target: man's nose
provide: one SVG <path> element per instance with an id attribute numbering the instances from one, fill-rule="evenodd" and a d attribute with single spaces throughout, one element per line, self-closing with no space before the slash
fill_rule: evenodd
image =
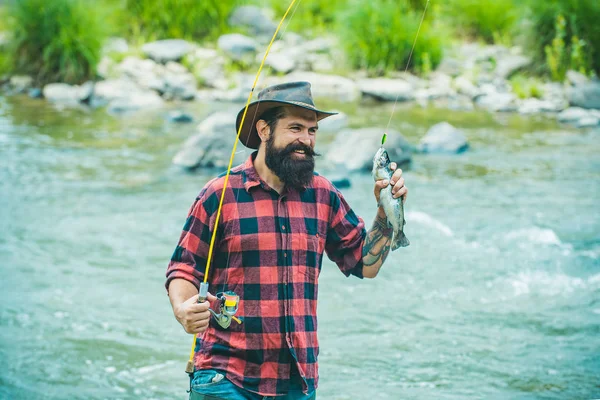
<path id="1" fill-rule="evenodd" d="M 314 147 L 314 137 L 311 137 L 311 136 L 308 131 L 305 131 L 298 139 L 301 143 L 307 146 Z"/>

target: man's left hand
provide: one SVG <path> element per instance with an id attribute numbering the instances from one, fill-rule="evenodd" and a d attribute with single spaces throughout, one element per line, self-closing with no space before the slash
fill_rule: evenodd
<path id="1" fill-rule="evenodd" d="M 406 200 L 408 191 L 405 185 L 404 179 L 402 176 L 402 170 L 397 168 L 397 164 L 393 161 L 390 165 L 390 169 L 394 171 L 392 176 L 390 180 L 385 179 L 383 180 L 379 180 L 375 182 L 374 194 L 378 204 L 381 190 L 391 184 L 392 186 L 392 193 L 394 198 L 402 197 L 403 204 Z"/>

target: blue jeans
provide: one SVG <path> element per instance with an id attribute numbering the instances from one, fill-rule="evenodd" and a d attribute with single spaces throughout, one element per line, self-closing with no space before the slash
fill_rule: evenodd
<path id="1" fill-rule="evenodd" d="M 316 400 L 316 392 L 314 391 L 307 395 L 302 392 L 302 384 L 298 381 L 293 381 L 289 391 L 287 395 L 273 397 L 269 396 L 262 396 L 258 394 L 247 391 L 231 383 L 220 371 L 210 370 L 199 370 L 195 372 L 191 382 L 191 388 L 189 400 L 264 400 L 268 399 L 279 400 Z"/>

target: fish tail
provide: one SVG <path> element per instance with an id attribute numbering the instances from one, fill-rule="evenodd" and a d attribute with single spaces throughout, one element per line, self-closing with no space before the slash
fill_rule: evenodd
<path id="1" fill-rule="evenodd" d="M 394 236 L 392 243 L 391 249 L 392 251 L 396 250 L 401 247 L 405 247 L 409 245 L 410 243 L 408 239 L 405 235 L 403 231 L 398 231 Z"/>

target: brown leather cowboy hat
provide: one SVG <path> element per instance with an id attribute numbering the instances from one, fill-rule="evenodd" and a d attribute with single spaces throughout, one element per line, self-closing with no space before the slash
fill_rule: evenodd
<path id="1" fill-rule="evenodd" d="M 265 111 L 275 107 L 286 106 L 295 106 L 315 111 L 316 112 L 318 121 L 337 113 L 318 110 L 315 106 L 312 97 L 309 82 L 292 82 L 271 86 L 264 89 L 258 94 L 258 100 L 250 104 L 239 137 L 240 141 L 248 148 L 257 149 L 261 142 L 256 129 L 256 123 Z M 244 109 L 243 107 L 238 114 L 236 122 L 236 133 L 239 131 Z"/>

